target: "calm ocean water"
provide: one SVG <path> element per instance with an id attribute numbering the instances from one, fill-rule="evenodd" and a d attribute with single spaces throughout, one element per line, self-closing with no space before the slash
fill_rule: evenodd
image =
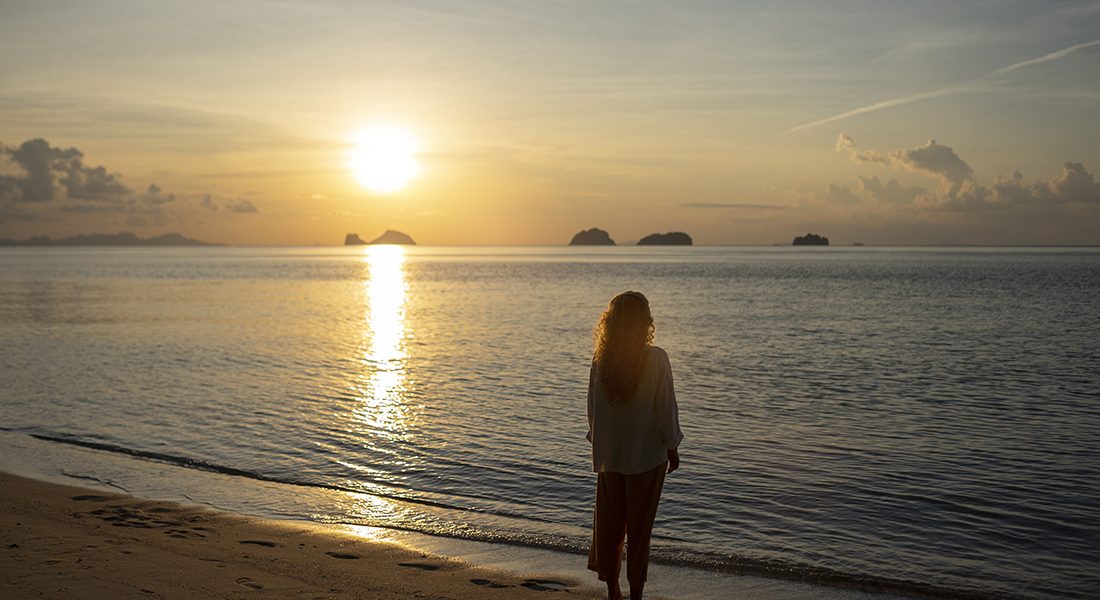
<path id="1" fill-rule="evenodd" d="M 1100 249 L 655 248 L 369 248 L 207 248 L 189 249 L 7 248 L 0 250 L 0 426 L 12 435 L 93 448 L 131 463 L 217 472 L 238 480 L 236 507 L 319 521 L 387 526 L 444 535 L 584 551 L 595 479 L 590 474 L 584 409 L 592 326 L 611 295 L 629 288 L 644 291 L 651 298 L 659 343 L 673 362 L 685 438 L 682 471 L 669 476 L 654 543 L 657 560 L 713 570 L 952 597 L 1095 598 L 1100 590 Z"/>

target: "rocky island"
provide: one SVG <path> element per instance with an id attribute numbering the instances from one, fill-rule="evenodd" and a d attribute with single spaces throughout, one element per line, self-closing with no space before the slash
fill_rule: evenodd
<path id="1" fill-rule="evenodd" d="M 416 245 L 415 241 L 405 233 L 393 230 L 386 230 L 382 235 L 369 242 L 363 240 L 355 233 L 350 233 L 345 236 L 344 246 L 359 245 L 393 244 L 396 245 Z"/>
<path id="2" fill-rule="evenodd" d="M 689 246 L 693 245 L 692 239 L 687 233 L 681 232 L 669 232 L 667 233 L 654 233 L 646 236 L 637 242 L 637 245 L 684 245 Z"/>
<path id="3" fill-rule="evenodd" d="M 791 244 L 797 246 L 803 245 L 820 246 L 829 246 L 829 238 L 812 233 L 808 233 L 804 236 L 796 236 Z"/>
<path id="4" fill-rule="evenodd" d="M 615 245 L 615 243 L 606 231 L 597 228 L 593 228 L 588 230 L 584 230 L 576 234 L 569 243 L 570 246 L 583 245 Z"/>

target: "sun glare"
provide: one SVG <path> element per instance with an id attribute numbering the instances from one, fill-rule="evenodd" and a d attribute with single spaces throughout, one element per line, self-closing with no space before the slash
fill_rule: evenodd
<path id="1" fill-rule="evenodd" d="M 354 137 L 354 146 L 348 156 L 348 164 L 359 183 L 369 190 L 378 193 L 393 193 L 405 188 L 419 172 L 417 157 L 420 147 L 417 139 L 406 129 L 391 125 L 381 125 L 359 131 Z"/>

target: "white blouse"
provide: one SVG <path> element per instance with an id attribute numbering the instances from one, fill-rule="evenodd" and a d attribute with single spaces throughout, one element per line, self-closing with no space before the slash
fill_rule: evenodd
<path id="1" fill-rule="evenodd" d="M 631 400 L 623 404 L 611 404 L 605 395 L 594 362 L 591 369 L 588 391 L 588 415 L 589 429 L 587 438 L 592 444 L 593 472 L 641 473 L 656 467 L 667 460 L 667 450 L 677 448 L 683 437 L 678 420 L 678 412 L 670 363 L 666 351 L 651 345 L 641 380 Z"/>

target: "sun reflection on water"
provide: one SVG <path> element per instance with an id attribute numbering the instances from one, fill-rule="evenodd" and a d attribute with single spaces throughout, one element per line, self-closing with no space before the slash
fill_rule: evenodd
<path id="1" fill-rule="evenodd" d="M 405 252 L 401 246 L 381 245 L 367 247 L 363 260 L 369 267 L 369 278 L 364 284 L 364 291 L 367 301 L 366 321 L 364 331 L 364 349 L 360 360 L 365 374 L 356 390 L 361 402 L 354 411 L 357 420 L 371 430 L 371 435 L 387 440 L 401 439 L 407 435 L 409 415 L 405 366 L 406 356 L 405 342 L 407 335 L 405 324 L 405 311 L 408 288 L 404 272 Z"/>

